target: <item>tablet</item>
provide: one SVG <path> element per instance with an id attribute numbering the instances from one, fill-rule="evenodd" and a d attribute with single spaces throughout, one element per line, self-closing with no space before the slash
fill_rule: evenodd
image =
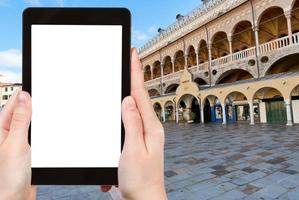
<path id="1" fill-rule="evenodd" d="M 121 102 L 124 97 L 130 95 L 130 32 L 131 21 L 130 12 L 123 8 L 28 8 L 23 13 L 23 90 L 29 92 L 32 96 L 32 119 L 29 131 L 29 142 L 31 149 L 32 185 L 44 184 L 59 185 L 118 185 L 117 171 L 124 139 L 124 130 L 121 118 Z"/>

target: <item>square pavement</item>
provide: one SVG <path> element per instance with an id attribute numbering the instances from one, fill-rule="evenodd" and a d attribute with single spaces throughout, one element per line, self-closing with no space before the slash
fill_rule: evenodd
<path id="1" fill-rule="evenodd" d="M 258 200 L 278 199 L 285 200 L 299 199 L 299 126 L 290 127 L 275 124 L 271 125 L 259 124 L 252 126 L 245 124 L 231 124 L 226 126 L 219 124 L 209 124 L 205 125 L 195 124 L 182 124 L 166 123 L 164 126 L 166 135 L 165 150 L 165 183 L 169 200 L 199 200 L 212 199 L 231 200 L 235 199 Z M 113 199 L 109 193 L 101 193 L 98 186 L 40 186 L 38 189 L 38 199 L 43 200 L 85 199 L 88 200 L 109 200 Z"/>

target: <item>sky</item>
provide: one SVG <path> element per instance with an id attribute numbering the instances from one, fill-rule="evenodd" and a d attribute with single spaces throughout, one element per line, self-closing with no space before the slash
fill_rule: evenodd
<path id="1" fill-rule="evenodd" d="M 0 82 L 21 82 L 22 61 L 22 11 L 28 7 L 126 7 L 132 12 L 132 46 L 140 47 L 157 34 L 158 28 L 164 28 L 175 22 L 175 17 L 178 13 L 185 15 L 193 9 L 201 5 L 201 0 L 190 0 L 186 1 L 178 0 L 0 0 Z"/>

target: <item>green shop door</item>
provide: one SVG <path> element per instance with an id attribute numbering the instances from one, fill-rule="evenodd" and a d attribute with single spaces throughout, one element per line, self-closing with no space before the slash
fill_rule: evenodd
<path id="1" fill-rule="evenodd" d="M 266 104 L 266 110 L 267 122 L 270 123 L 286 123 L 287 121 L 287 117 L 285 104 L 283 100 L 277 101 L 278 100 L 274 101 L 267 101 Z"/>

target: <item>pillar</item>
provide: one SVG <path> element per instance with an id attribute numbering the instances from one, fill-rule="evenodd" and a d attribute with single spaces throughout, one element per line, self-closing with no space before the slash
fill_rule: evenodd
<path id="1" fill-rule="evenodd" d="M 200 110 L 201 116 L 201 123 L 204 124 L 204 106 L 202 105 Z"/>
<path id="2" fill-rule="evenodd" d="M 178 108 L 178 106 L 176 106 L 175 111 L 175 116 L 177 125 L 179 122 Z"/>
<path id="3" fill-rule="evenodd" d="M 225 104 L 221 104 L 222 106 L 222 113 L 223 117 L 222 115 L 223 120 L 223 124 L 227 124 L 226 113 L 226 108 Z"/>
<path id="4" fill-rule="evenodd" d="M 291 109 L 291 101 L 290 99 L 286 99 L 285 102 L 286 106 L 287 118 L 287 126 L 292 126 L 293 124 L 292 114 Z"/>
<path id="5" fill-rule="evenodd" d="M 253 104 L 253 100 L 250 100 L 248 101 L 249 105 L 250 119 L 250 125 L 254 125 L 255 124 L 254 119 L 254 111 Z"/>
<path id="6" fill-rule="evenodd" d="M 165 109 L 166 108 L 162 107 L 162 121 L 164 124 L 166 120 L 165 117 Z"/>
<path id="7" fill-rule="evenodd" d="M 153 68 L 151 66 L 151 80 L 153 80 Z"/>
<path id="8" fill-rule="evenodd" d="M 185 69 L 189 68 L 188 67 L 188 54 L 186 53 L 184 54 L 185 64 Z"/>
<path id="9" fill-rule="evenodd" d="M 229 45 L 230 55 L 234 54 L 233 53 L 232 44 L 232 39 L 233 35 L 231 34 L 229 34 L 228 37 Z"/>
<path id="10" fill-rule="evenodd" d="M 197 70 L 198 72 L 199 70 L 199 49 L 197 46 L 195 50 L 196 56 Z"/>
<path id="11" fill-rule="evenodd" d="M 212 58 L 211 47 L 211 43 L 209 40 L 208 45 L 208 50 L 209 64 L 209 72 L 210 86 L 212 85 L 212 73 L 211 75 L 212 69 Z"/>
<path id="12" fill-rule="evenodd" d="M 161 64 L 161 95 L 165 94 L 164 93 L 163 87 L 164 79 L 164 64 Z"/>
<path id="13" fill-rule="evenodd" d="M 255 36 L 255 43 L 257 50 L 257 56 L 261 55 L 260 54 L 260 52 L 259 45 L 260 47 L 259 40 L 259 30 L 258 26 L 254 26 L 253 29 Z"/>
<path id="14" fill-rule="evenodd" d="M 291 20 L 292 16 L 291 11 L 287 11 L 286 13 L 285 11 L 286 20 L 287 18 L 288 33 L 289 38 L 290 42 L 290 44 L 294 43 L 292 41 L 292 27 Z"/>
<path id="15" fill-rule="evenodd" d="M 172 73 L 176 72 L 175 71 L 174 69 L 175 63 L 175 58 L 173 57 L 171 57 L 172 67 Z"/>

